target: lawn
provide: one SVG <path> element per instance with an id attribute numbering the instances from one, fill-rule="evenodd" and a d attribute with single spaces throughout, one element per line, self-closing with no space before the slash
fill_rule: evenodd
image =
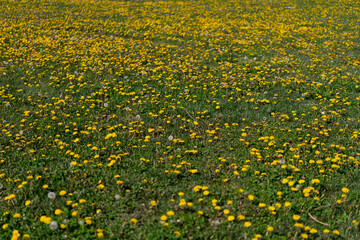
<path id="1" fill-rule="evenodd" d="M 188 0 L 180 1 L 48 0 L 0 0 L 0 239 L 253 239 L 360 239 L 360 87 L 360 0 Z"/>

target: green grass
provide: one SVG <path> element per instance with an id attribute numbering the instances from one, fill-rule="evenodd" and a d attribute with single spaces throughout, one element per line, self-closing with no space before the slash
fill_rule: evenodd
<path id="1" fill-rule="evenodd" d="M 5 0 L 0 2 L 0 239 L 315 239 L 359 239 L 360 206 L 359 149 L 359 52 L 358 1 L 231 1 L 89 1 L 75 0 L 71 2 L 58 0 L 13 2 Z M 56 194 L 55 200 L 48 197 L 50 191 Z M 56 222 L 57 229 L 50 229 Z"/>

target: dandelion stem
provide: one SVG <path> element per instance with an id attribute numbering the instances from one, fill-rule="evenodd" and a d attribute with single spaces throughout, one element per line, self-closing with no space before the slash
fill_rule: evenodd
<path id="1" fill-rule="evenodd" d="M 318 220 L 313 216 L 309 213 L 308 212 L 309 217 L 316 222 L 323 225 L 328 226 L 330 225 L 326 223 L 324 223 Z"/>

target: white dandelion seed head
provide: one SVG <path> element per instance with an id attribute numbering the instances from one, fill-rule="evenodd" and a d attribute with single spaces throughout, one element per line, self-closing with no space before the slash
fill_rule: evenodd
<path id="1" fill-rule="evenodd" d="M 47 198 L 54 199 L 56 198 L 56 193 L 52 192 L 49 192 L 47 196 L 49 197 Z"/>
<path id="2" fill-rule="evenodd" d="M 104 106 L 106 108 L 110 105 L 108 103 L 104 103 L 103 107 Z"/>
<path id="3" fill-rule="evenodd" d="M 302 93 L 301 96 L 304 97 L 307 95 L 304 93 Z"/>
<path id="4" fill-rule="evenodd" d="M 78 221 L 79 225 L 83 225 L 85 223 L 81 220 Z"/>
<path id="5" fill-rule="evenodd" d="M 21 135 L 23 135 L 23 130 L 20 130 L 19 133 Z"/>
<path id="6" fill-rule="evenodd" d="M 269 93 L 266 91 L 263 92 L 264 96 L 265 95 Z"/>
<path id="7" fill-rule="evenodd" d="M 128 107 L 126 107 L 125 110 L 128 111 L 131 109 Z"/>
<path id="8" fill-rule="evenodd" d="M 0 189 L 4 188 L 3 187 L 3 184 L 1 182 L 0 184 Z"/>
<path id="9" fill-rule="evenodd" d="M 281 164 L 285 164 L 285 159 L 280 159 L 279 162 Z"/>
<path id="10" fill-rule="evenodd" d="M 6 107 L 10 107 L 12 105 L 10 103 L 6 103 L 5 105 Z"/>
<path id="11" fill-rule="evenodd" d="M 120 199 L 120 195 L 118 194 L 116 194 L 115 197 L 116 200 L 119 200 Z"/>
<path id="12" fill-rule="evenodd" d="M 53 231 L 57 229 L 58 227 L 58 226 L 57 222 L 53 221 L 52 221 L 49 226 L 52 231 L 53 229 Z"/>
<path id="13" fill-rule="evenodd" d="M 140 115 L 136 115 L 135 118 L 136 120 L 140 120 L 141 119 Z"/>
<path id="14" fill-rule="evenodd" d="M 168 138 L 169 141 L 172 141 L 174 138 L 171 134 Z"/>
<path id="15" fill-rule="evenodd" d="M 213 221 L 212 220 L 212 225 L 217 226 L 219 226 L 221 223 L 221 221 L 217 220 Z"/>

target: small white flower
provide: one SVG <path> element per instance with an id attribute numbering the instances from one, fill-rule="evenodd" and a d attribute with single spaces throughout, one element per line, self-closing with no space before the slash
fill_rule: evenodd
<path id="1" fill-rule="evenodd" d="M 168 138 L 169 141 L 172 141 L 174 138 L 171 134 Z"/>
<path id="2" fill-rule="evenodd" d="M 56 194 L 53 192 L 49 192 L 47 196 L 49 197 L 47 198 L 54 199 L 56 198 Z"/>
<path id="3" fill-rule="evenodd" d="M 49 226 L 50 226 L 51 231 L 52 230 L 55 230 L 59 227 L 58 226 L 57 222 L 53 221 L 52 221 Z"/>
<path id="4" fill-rule="evenodd" d="M 120 195 L 118 194 L 116 194 L 115 197 L 116 200 L 119 200 L 120 199 Z"/>

